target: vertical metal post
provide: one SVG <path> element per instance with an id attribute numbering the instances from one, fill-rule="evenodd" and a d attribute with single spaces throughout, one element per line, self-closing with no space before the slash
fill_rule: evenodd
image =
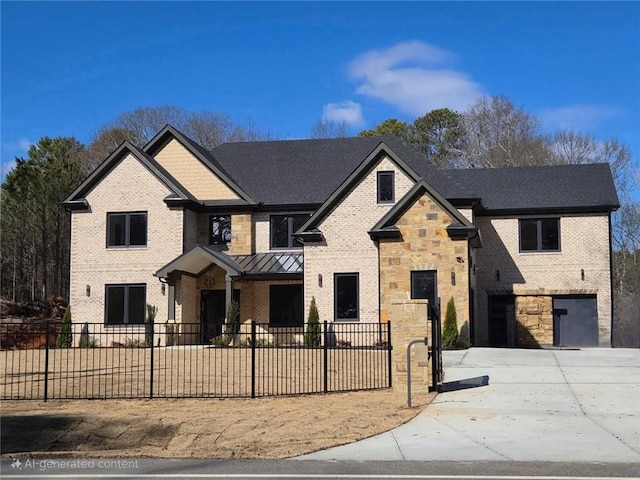
<path id="1" fill-rule="evenodd" d="M 328 393 L 328 324 L 326 320 L 323 323 L 324 327 L 323 350 L 323 385 L 324 393 Z"/>
<path id="2" fill-rule="evenodd" d="M 251 325 L 251 398 L 255 398 L 256 369 L 255 355 L 256 351 L 256 324 L 254 320 L 252 320 Z"/>
<path id="3" fill-rule="evenodd" d="M 49 360 L 49 327 L 50 323 L 47 319 L 46 326 L 46 331 L 45 340 L 46 338 L 45 347 L 45 369 L 44 390 L 44 401 L 46 402 L 48 398 L 48 382 Z"/>
<path id="4" fill-rule="evenodd" d="M 388 358 L 388 387 L 391 388 L 392 386 L 392 354 L 391 331 L 391 323 L 389 320 L 387 323 L 387 348 L 388 352 L 387 356 Z"/>
<path id="5" fill-rule="evenodd" d="M 154 361 L 155 327 L 155 323 L 151 324 L 152 333 L 150 359 L 150 389 L 149 398 L 153 398 L 154 376 Z"/>

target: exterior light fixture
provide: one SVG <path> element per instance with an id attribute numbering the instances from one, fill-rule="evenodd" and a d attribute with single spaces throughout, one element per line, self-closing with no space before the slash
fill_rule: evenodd
<path id="1" fill-rule="evenodd" d="M 500 271 L 498 270 L 496 270 L 496 281 L 500 281 Z"/>
<path id="2" fill-rule="evenodd" d="M 86 295 L 88 298 L 91 294 L 91 288 L 89 284 L 87 284 L 86 287 Z"/>
<path id="3" fill-rule="evenodd" d="M 164 283 L 162 283 L 161 286 L 161 293 L 164 297 L 166 291 L 166 287 Z"/>
<path id="4" fill-rule="evenodd" d="M 584 281 L 585 279 L 585 273 L 584 269 L 581 269 L 581 280 Z"/>
<path id="5" fill-rule="evenodd" d="M 455 271 L 451 271 L 451 285 L 454 286 L 456 285 L 456 278 Z"/>
<path id="6" fill-rule="evenodd" d="M 322 274 L 318 274 L 318 286 L 321 287 L 323 286 L 323 278 Z"/>

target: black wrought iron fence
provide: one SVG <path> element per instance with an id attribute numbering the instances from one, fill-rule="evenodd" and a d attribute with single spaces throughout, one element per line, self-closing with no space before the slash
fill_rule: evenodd
<path id="1" fill-rule="evenodd" d="M 70 332 L 61 332 L 60 324 L 44 322 L 37 324 L 0 324 L 0 399 L 83 399 L 211 397 L 251 397 L 304 394 L 386 388 L 391 386 L 391 327 L 389 323 L 355 324 L 323 323 L 315 330 L 306 325 L 298 327 L 276 327 L 248 322 L 214 338 L 204 338 L 207 331 L 200 324 L 160 323 L 151 326 L 135 325 L 73 324 Z"/>

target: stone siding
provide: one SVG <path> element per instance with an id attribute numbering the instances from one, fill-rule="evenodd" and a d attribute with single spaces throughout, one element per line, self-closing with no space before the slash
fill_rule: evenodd
<path id="1" fill-rule="evenodd" d="M 553 344 L 553 298 L 549 296 L 516 296 L 515 301 L 516 329 L 516 345 L 520 347 L 535 347 Z"/>
<path id="2" fill-rule="evenodd" d="M 153 174 L 132 155 L 128 155 L 86 195 L 90 211 L 72 211 L 70 297 L 74 323 L 105 322 L 105 284 L 146 283 L 146 302 L 158 307 L 157 322 L 168 320 L 168 292 L 162 293 L 162 285 L 154 273 L 182 252 L 182 226 L 183 210 L 169 208 L 162 200 L 171 193 Z M 146 247 L 126 248 L 106 248 L 107 213 L 142 211 L 147 212 L 147 243 Z M 90 295 L 85 294 L 88 285 L 90 289 Z M 113 330 L 118 327 L 104 327 Z"/>
<path id="3" fill-rule="evenodd" d="M 255 252 L 253 242 L 254 237 L 253 232 L 252 213 L 236 214 L 231 215 L 231 242 L 226 245 L 215 246 L 229 255 L 249 255 Z M 211 214 L 205 213 L 197 214 L 196 226 L 197 234 L 196 238 L 198 244 L 205 245 L 209 245 L 209 219 Z"/>
<path id="4" fill-rule="evenodd" d="M 179 142 L 175 139 L 171 139 L 155 156 L 155 160 L 163 167 L 182 185 L 195 197 L 200 200 L 234 200 L 239 198 L 237 194 L 232 190 L 199 160 L 194 156 Z"/>
<path id="5" fill-rule="evenodd" d="M 611 301 L 609 231 L 609 218 L 607 214 L 560 216 L 560 252 L 550 252 L 520 253 L 519 248 L 519 219 L 528 217 L 475 217 L 475 224 L 479 227 L 483 241 L 483 248 L 477 250 L 477 287 L 478 315 L 476 323 L 476 345 L 488 345 L 488 296 L 492 294 L 538 296 L 597 294 L 599 337 L 600 346 L 609 346 L 611 331 Z M 559 216 L 531 216 L 530 218 L 555 217 Z M 547 334 L 544 339 L 548 341 L 553 342 Z M 584 269 L 584 281 L 581 277 Z"/>
<path id="6" fill-rule="evenodd" d="M 430 270 L 437 270 L 437 294 L 441 299 L 442 318 L 444 319 L 447 303 L 453 296 L 455 304 L 459 331 L 464 324 L 469 322 L 468 267 L 468 240 L 453 240 L 448 236 L 446 228 L 453 222 L 451 216 L 425 193 L 395 222 L 402 235 L 402 241 L 388 240 L 381 240 L 379 245 L 380 261 L 380 299 L 381 321 L 386 321 L 392 304 L 411 297 L 411 271 Z M 468 345 L 470 339 L 460 337 L 460 343 Z M 455 286 L 453 282 L 452 273 L 455 275 Z M 468 327 L 464 334 L 468 335 Z"/>
<path id="7" fill-rule="evenodd" d="M 410 342 L 427 338 L 430 343 L 431 325 L 426 321 L 428 304 L 426 300 L 400 300 L 391 303 L 389 316 L 392 327 L 392 367 L 393 389 L 399 401 L 407 402 L 408 396 L 408 370 L 411 369 L 412 405 L 419 404 L 424 401 L 429 390 L 431 379 L 431 362 L 428 358 L 428 346 L 424 343 L 419 343 L 412 346 L 410 353 L 410 366 L 407 362 L 407 350 Z"/>
<path id="8" fill-rule="evenodd" d="M 376 322 L 380 321 L 379 306 L 378 251 L 375 242 L 371 240 L 367 232 L 392 208 L 393 204 L 377 204 L 377 171 L 395 171 L 395 200 L 399 200 L 413 187 L 413 181 L 407 176 L 386 156 L 353 188 L 321 223 L 319 227 L 325 238 L 325 242 L 305 245 L 304 250 L 305 265 L 304 296 L 307 310 L 313 296 L 315 297 L 321 321 L 334 321 L 334 273 L 359 273 L 359 312 L 358 317 L 360 322 Z M 319 275 L 322 275 L 322 286 L 319 285 Z"/>

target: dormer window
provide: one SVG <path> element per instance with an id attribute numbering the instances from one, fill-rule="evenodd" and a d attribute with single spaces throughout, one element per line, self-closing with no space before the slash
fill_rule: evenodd
<path id="1" fill-rule="evenodd" d="M 231 240 L 231 215 L 220 216 L 212 215 L 209 218 L 209 244 L 211 245 L 228 244 Z"/>
<path id="2" fill-rule="evenodd" d="M 394 203 L 395 201 L 394 174 L 393 171 L 382 171 L 377 173 L 377 204 Z"/>

